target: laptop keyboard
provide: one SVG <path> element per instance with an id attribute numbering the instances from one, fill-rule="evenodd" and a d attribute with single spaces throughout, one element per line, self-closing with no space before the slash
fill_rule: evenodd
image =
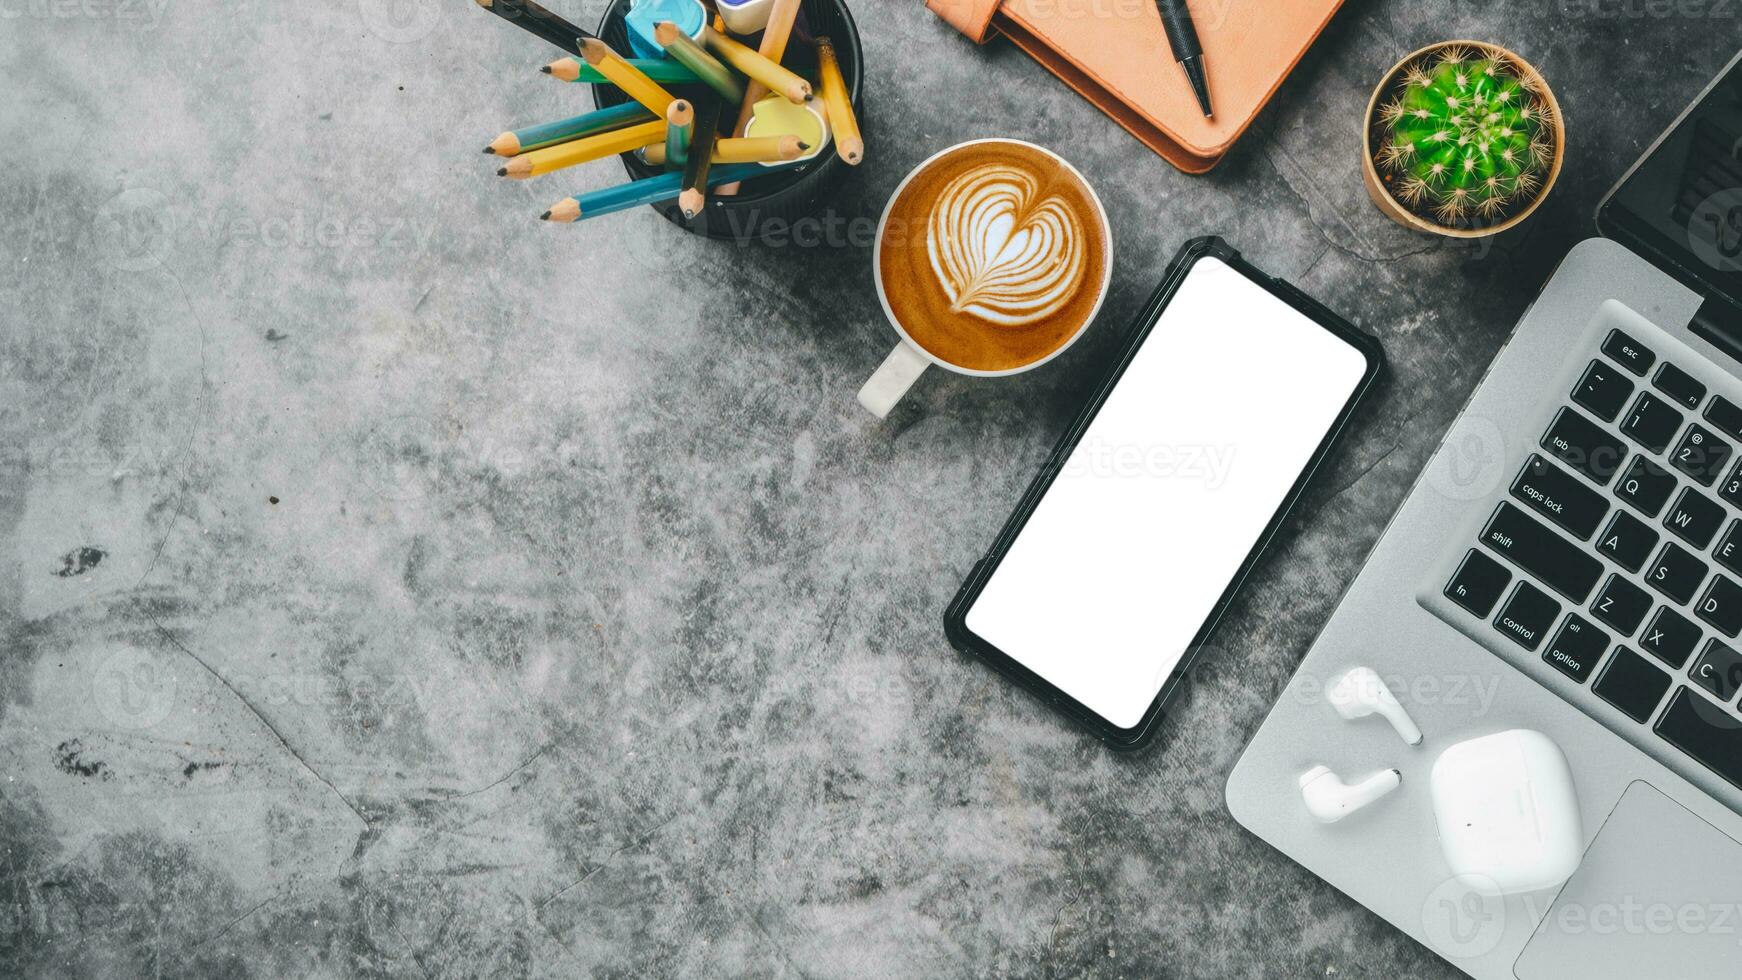
<path id="1" fill-rule="evenodd" d="M 1446 598 L 1505 638 L 1557 669 L 1567 685 L 1588 688 L 1629 724 L 1647 726 L 1652 735 L 1742 789 L 1742 527 L 1742 408 L 1617 328 L 1605 336 L 1571 391 L 1545 424 L 1542 435 L 1442 591 Z"/>

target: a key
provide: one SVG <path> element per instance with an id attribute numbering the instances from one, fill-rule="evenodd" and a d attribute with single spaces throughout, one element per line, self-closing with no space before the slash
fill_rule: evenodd
<path id="1" fill-rule="evenodd" d="M 1733 700 L 1742 688 L 1742 655 L 1719 641 L 1710 639 L 1688 673 L 1694 682 L 1725 702 Z"/>
<path id="2" fill-rule="evenodd" d="M 1742 587 L 1722 575 L 1715 575 L 1696 605 L 1696 615 L 1726 636 L 1734 638 L 1742 631 Z"/>
<path id="3" fill-rule="evenodd" d="M 1640 646 L 1673 668 L 1679 669 L 1685 664 L 1701 637 L 1702 631 L 1699 627 L 1665 605 L 1659 608 L 1641 634 L 1639 640 Z"/>
<path id="4" fill-rule="evenodd" d="M 1635 456 L 1617 483 L 1614 491 L 1616 495 L 1648 516 L 1654 516 L 1660 511 L 1677 484 L 1675 477 L 1653 461 L 1643 456 Z"/>
<path id="5" fill-rule="evenodd" d="M 1636 571 L 1642 566 L 1659 539 L 1658 533 L 1645 523 L 1623 510 L 1617 510 L 1597 540 L 1597 548 L 1618 564 L 1630 571 Z M 1742 538 L 1738 538 L 1738 551 L 1742 554 Z"/>
<path id="6" fill-rule="evenodd" d="M 1642 723 L 1648 721 L 1671 684 L 1671 679 L 1667 674 L 1624 646 L 1618 646 L 1593 686 L 1595 692 L 1635 721 Z"/>
<path id="7" fill-rule="evenodd" d="M 1655 733 L 1737 787 L 1742 788 L 1742 723 L 1725 708 L 1713 704 L 1687 687 L 1681 687 L 1675 693 L 1654 728 Z"/>
<path id="8" fill-rule="evenodd" d="M 1742 408 L 1720 395 L 1715 397 L 1705 410 L 1704 417 L 1721 432 L 1735 439 L 1742 439 Z"/>
<path id="9" fill-rule="evenodd" d="M 1447 597 L 1478 617 L 1486 617 L 1511 579 L 1511 573 L 1492 558 L 1480 551 L 1472 549 L 1466 555 L 1443 592 Z"/>
<path id="10" fill-rule="evenodd" d="M 1539 579 L 1577 604 L 1583 604 L 1602 571 L 1602 562 L 1559 535 L 1510 502 L 1501 502 L 1482 533 L 1481 539 L 1489 548 Z"/>
<path id="11" fill-rule="evenodd" d="M 1690 601 L 1707 571 L 1707 565 L 1675 543 L 1671 542 L 1665 544 L 1655 561 L 1650 565 L 1646 574 L 1647 583 L 1678 603 L 1685 604 Z"/>
<path id="12" fill-rule="evenodd" d="M 1658 369 L 1653 382 L 1655 387 L 1683 407 L 1691 410 L 1697 408 L 1705 397 L 1706 389 L 1702 383 L 1672 363 L 1664 362 Z"/>
<path id="13" fill-rule="evenodd" d="M 1556 633 L 1543 655 L 1543 659 L 1582 685 L 1608 646 L 1609 638 L 1604 632 L 1574 612 Z"/>
<path id="14" fill-rule="evenodd" d="M 1635 389 L 1634 385 L 1608 364 L 1600 360 L 1592 360 L 1571 395 L 1574 401 L 1604 421 L 1613 421 Z"/>
<path id="15" fill-rule="evenodd" d="M 1609 509 L 1608 503 L 1603 495 L 1539 455 L 1532 453 L 1511 488 L 1511 494 L 1540 514 L 1582 540 L 1590 538 Z"/>
<path id="16" fill-rule="evenodd" d="M 1719 496 L 1735 506 L 1742 507 L 1742 463 L 1738 463 L 1737 467 L 1730 474 L 1719 486 Z"/>
<path id="17" fill-rule="evenodd" d="M 1651 392 L 1647 391 L 1640 394 L 1620 424 L 1621 432 L 1655 453 L 1661 453 L 1668 445 L 1682 421 L 1682 415 L 1666 401 Z"/>
<path id="18" fill-rule="evenodd" d="M 1719 477 L 1732 454 L 1731 445 L 1698 423 L 1691 425 L 1670 455 L 1671 464 L 1704 486 L 1711 486 Z"/>
<path id="19" fill-rule="evenodd" d="M 1697 548 L 1704 549 L 1722 525 L 1725 514 L 1721 506 L 1699 492 L 1690 488 L 1684 489 L 1666 516 L 1663 523 L 1665 527 Z"/>
<path id="20" fill-rule="evenodd" d="M 1738 574 L 1742 574 L 1742 521 L 1733 521 L 1713 549 L 1713 557 L 1722 566 Z"/>
<path id="21" fill-rule="evenodd" d="M 1535 650 L 1541 643 L 1543 636 L 1559 614 L 1561 606 L 1557 601 L 1528 582 L 1520 581 L 1494 621 L 1494 627 L 1528 650 Z"/>
<path id="22" fill-rule="evenodd" d="M 1619 329 L 1612 329 L 1602 345 L 1602 352 L 1636 375 L 1643 376 L 1655 360 L 1655 354 Z"/>
<path id="23" fill-rule="evenodd" d="M 1630 635 L 1650 609 L 1652 602 L 1651 597 L 1636 585 L 1619 575 L 1611 574 L 1590 606 L 1593 615 L 1625 636 Z"/>
<path id="24" fill-rule="evenodd" d="M 1627 451 L 1620 441 L 1573 409 L 1561 408 L 1541 441 L 1543 448 L 1600 485 L 1606 485 L 1624 460 Z"/>

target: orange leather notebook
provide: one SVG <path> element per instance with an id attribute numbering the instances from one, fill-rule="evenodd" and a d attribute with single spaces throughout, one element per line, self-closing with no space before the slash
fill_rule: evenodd
<path id="1" fill-rule="evenodd" d="M 1211 169 L 1243 133 L 1341 5 L 1342 0 L 1189 0 L 1200 43 L 1215 117 L 1206 120 L 1179 65 L 1174 59 L 1154 0 L 926 0 L 928 8 L 978 44 L 1000 32 L 1181 171 L 1197 174 Z"/>

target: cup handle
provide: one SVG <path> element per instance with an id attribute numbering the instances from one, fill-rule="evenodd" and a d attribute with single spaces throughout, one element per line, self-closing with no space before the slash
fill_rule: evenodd
<path id="1" fill-rule="evenodd" d="M 904 341 L 898 343 L 858 393 L 858 399 L 862 406 L 880 419 L 884 419 L 911 387 L 929 365 L 929 361 L 912 345 Z"/>

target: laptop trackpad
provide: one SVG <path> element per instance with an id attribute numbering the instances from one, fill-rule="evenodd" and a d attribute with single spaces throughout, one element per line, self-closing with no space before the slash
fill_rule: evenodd
<path id="1" fill-rule="evenodd" d="M 1514 966 L 1520 980 L 1559 980 L 1563 978 L 1675 977 L 1679 980 L 1733 980 L 1742 974 L 1742 845 L 1644 782 L 1632 783 Z"/>

